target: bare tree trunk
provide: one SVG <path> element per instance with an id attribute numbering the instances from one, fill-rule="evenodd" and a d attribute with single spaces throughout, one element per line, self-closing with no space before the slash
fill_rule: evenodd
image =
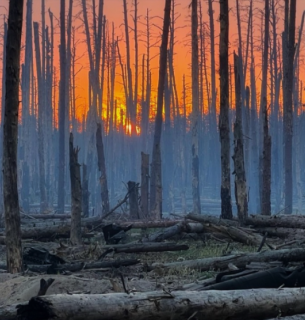
<path id="1" fill-rule="evenodd" d="M 192 0 L 192 183 L 193 205 L 193 211 L 196 215 L 201 213 L 200 197 L 199 184 L 199 168 L 198 145 L 198 129 L 199 107 L 199 94 L 198 71 L 198 36 L 197 32 L 198 26 L 197 3 L 197 0 Z"/>
<path id="2" fill-rule="evenodd" d="M 148 217 L 148 208 L 149 192 L 148 187 L 149 189 L 149 155 L 142 152 L 141 153 L 142 162 L 141 167 L 141 218 L 143 219 L 147 219 Z"/>
<path id="3" fill-rule="evenodd" d="M 59 124 L 59 152 L 58 189 L 58 211 L 60 214 L 64 214 L 65 198 L 65 124 L 66 118 L 65 120 L 66 111 L 65 113 L 66 105 L 66 48 L 65 20 L 65 0 L 61 0 L 60 3 L 60 71 L 59 104 L 59 110 L 58 114 Z"/>
<path id="4" fill-rule="evenodd" d="M 220 53 L 219 69 L 220 71 L 220 106 L 219 127 L 221 147 L 221 217 L 227 219 L 232 219 L 231 189 L 230 182 L 230 144 L 229 111 L 229 83 L 228 60 L 228 53 L 229 19 L 228 0 L 220 0 L 220 43 L 219 47 Z"/>
<path id="5" fill-rule="evenodd" d="M 151 170 L 150 191 L 150 215 L 156 219 L 162 219 L 162 183 L 161 172 L 162 174 L 161 165 L 161 150 L 160 146 L 161 142 L 162 127 L 163 117 L 162 113 L 163 105 L 164 92 L 165 78 L 167 67 L 167 53 L 168 39 L 170 20 L 171 0 L 165 0 L 165 8 L 163 24 L 163 28 L 162 41 L 160 50 L 159 69 L 158 91 L 157 102 L 157 110 L 155 122 L 155 128 L 153 145 L 152 158 Z"/>
<path id="6" fill-rule="evenodd" d="M 17 273 L 22 271 L 22 253 L 21 238 L 20 219 L 17 176 L 17 155 L 18 133 L 18 118 L 19 96 L 20 68 L 21 37 L 22 31 L 23 9 L 23 0 L 10 0 L 6 49 L 6 71 L 5 94 L 5 103 L 3 137 L 3 190 L 6 234 L 7 266 L 8 272 L 13 273 Z"/>
<path id="7" fill-rule="evenodd" d="M 82 169 L 83 169 L 82 172 L 82 209 L 84 217 L 89 217 L 89 198 L 90 194 L 88 188 L 88 183 L 87 168 L 87 164 L 86 166 L 83 162 Z"/>
<path id="8" fill-rule="evenodd" d="M 260 140 L 263 142 L 262 167 L 262 192 L 261 197 L 262 201 L 261 205 L 262 215 L 271 215 L 271 138 L 269 134 L 268 123 L 267 100 L 267 83 L 268 61 L 269 32 L 269 23 L 270 18 L 269 5 L 269 0 L 265 0 L 265 28 L 264 43 L 263 66 L 263 71 L 261 95 L 261 107 L 262 109 L 261 113 L 263 116 L 264 121 L 263 126 L 263 139 Z"/>
<path id="9" fill-rule="evenodd" d="M 73 135 L 74 134 L 70 133 L 69 144 L 70 170 L 71 192 L 71 226 L 70 239 L 73 245 L 77 245 L 81 244 L 81 225 L 82 203 L 82 189 L 81 184 L 80 165 L 78 162 L 78 158 L 79 148 L 74 148 L 73 143 Z"/>
<path id="10" fill-rule="evenodd" d="M 45 154 L 44 150 L 45 145 L 44 140 L 44 131 L 45 105 L 44 100 L 45 102 L 45 97 L 44 82 L 42 74 L 41 61 L 40 49 L 39 40 L 39 26 L 37 22 L 34 22 L 34 39 L 36 55 L 36 68 L 38 88 L 38 146 L 39 168 L 39 175 L 40 197 L 40 209 L 42 213 L 47 207 L 46 200 L 45 168 Z"/>
<path id="11" fill-rule="evenodd" d="M 130 181 L 128 183 L 129 202 L 130 218 L 136 220 L 140 218 L 139 216 L 138 197 L 138 185 L 136 182 Z"/>
<path id="12" fill-rule="evenodd" d="M 295 30 L 296 8 L 296 0 L 291 0 L 289 5 L 289 0 L 285 0 L 285 27 L 283 35 L 283 68 L 284 72 L 283 83 L 283 119 L 284 155 L 283 153 L 284 161 L 285 185 L 284 189 L 285 199 L 285 214 L 291 214 L 293 209 L 293 194 L 292 171 L 292 147 L 293 125 L 293 76 L 294 74 L 293 65 L 295 49 Z"/>
<path id="13" fill-rule="evenodd" d="M 248 211 L 247 190 L 246 177 L 244 163 L 243 133 L 242 126 L 242 106 L 241 87 L 240 68 L 241 64 L 238 60 L 241 58 L 234 53 L 234 63 L 235 85 L 236 112 L 236 120 L 234 126 L 234 154 L 233 158 L 234 162 L 235 184 L 235 193 L 237 208 L 238 218 L 242 224 L 248 215 Z"/>
<path id="14" fill-rule="evenodd" d="M 102 209 L 102 213 L 105 214 L 109 212 L 109 203 L 108 188 L 106 170 L 104 148 L 102 137 L 102 131 L 101 124 L 99 123 L 97 124 L 96 139 L 96 143 L 98 159 L 98 167 L 101 174 L 100 179 L 101 189 Z"/>

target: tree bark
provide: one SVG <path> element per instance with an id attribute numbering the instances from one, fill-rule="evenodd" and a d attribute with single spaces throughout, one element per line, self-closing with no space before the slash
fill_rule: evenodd
<path id="1" fill-rule="evenodd" d="M 41 56 L 40 52 L 39 37 L 39 26 L 37 22 L 34 22 L 34 38 L 36 57 L 36 70 L 37 74 L 38 94 L 38 146 L 39 168 L 39 177 L 40 199 L 40 208 L 41 212 L 45 211 L 47 207 L 46 200 L 46 195 L 45 172 L 45 151 L 44 134 L 45 104 L 45 91 L 44 80 L 41 63 Z"/>
<path id="2" fill-rule="evenodd" d="M 82 172 L 82 209 L 84 217 L 89 217 L 89 199 L 90 193 L 88 187 L 88 182 L 87 169 L 87 165 L 83 163 L 82 168 L 83 169 Z"/>
<path id="3" fill-rule="evenodd" d="M 18 306 L 18 315 L 22 315 L 24 319 L 39 320 L 52 318 L 81 320 L 85 318 L 89 320 L 115 319 L 122 319 L 122 314 L 126 317 L 139 320 L 151 318 L 166 319 L 189 319 L 195 315 L 202 319 L 220 320 L 227 319 L 245 319 L 245 313 L 248 319 L 265 319 L 282 315 L 290 315 L 305 312 L 304 300 L 305 296 L 304 290 L 297 288 L 285 288 L 280 290 L 274 289 L 260 289 L 223 291 L 211 290 L 207 292 L 188 291 L 156 292 L 135 293 L 131 294 L 121 293 L 98 294 L 94 295 L 78 294 L 74 295 L 62 294 L 38 297 L 32 298 L 27 305 Z"/>
<path id="4" fill-rule="evenodd" d="M 141 152 L 141 160 L 142 158 L 141 165 L 141 207 L 140 214 L 142 219 L 147 219 L 148 217 L 148 210 L 149 192 L 148 187 L 149 189 L 149 155 L 144 153 L 145 152 Z"/>
<path id="5" fill-rule="evenodd" d="M 230 182 L 230 139 L 229 116 L 229 75 L 228 64 L 229 44 L 228 40 L 229 32 L 229 17 L 228 0 L 220 0 L 220 35 L 219 56 L 220 84 L 220 105 L 219 128 L 221 147 L 221 216 L 225 219 L 232 219 L 231 191 Z"/>
<path id="6" fill-rule="evenodd" d="M 82 192 L 80 170 L 80 166 L 78 162 L 78 156 L 79 148 L 74 148 L 73 143 L 73 135 L 74 134 L 70 133 L 69 144 L 70 169 L 71 193 L 71 226 L 70 239 L 73 245 L 77 245 L 82 243 L 81 238 L 81 225 L 82 203 Z"/>
<path id="7" fill-rule="evenodd" d="M 285 26 L 283 36 L 283 134 L 284 140 L 283 149 L 284 167 L 285 181 L 284 185 L 285 203 L 285 214 L 292 214 L 293 196 L 292 167 L 292 148 L 293 126 L 293 80 L 294 72 L 293 65 L 295 49 L 295 36 L 296 4 L 296 0 L 285 0 Z"/>
<path id="8" fill-rule="evenodd" d="M 138 185 L 136 182 L 130 181 L 129 180 L 128 185 L 129 201 L 130 217 L 133 219 L 137 219 L 141 218 L 139 216 L 138 197 Z"/>
<path id="9" fill-rule="evenodd" d="M 106 215 L 109 211 L 109 203 L 108 186 L 107 181 L 106 166 L 105 161 L 104 148 L 102 136 L 102 131 L 101 124 L 99 123 L 97 124 L 96 137 L 96 143 L 98 159 L 98 168 L 101 174 L 100 179 L 101 189 L 102 209 L 102 213 Z"/>
<path id="10" fill-rule="evenodd" d="M 163 114 L 162 116 L 163 104 L 164 92 L 165 78 L 167 67 L 167 54 L 168 38 L 170 22 L 171 0 L 166 0 L 165 5 L 162 40 L 160 51 L 159 68 L 158 93 L 157 100 L 157 110 L 155 122 L 155 127 L 153 144 L 152 159 L 151 169 L 150 192 L 150 215 L 156 219 L 162 219 L 162 180 L 161 157 L 161 138 L 162 130 Z"/>
<path id="11" fill-rule="evenodd" d="M 264 44 L 263 63 L 262 78 L 261 101 L 261 110 L 260 114 L 262 117 L 262 123 L 263 129 L 261 134 L 263 134 L 263 139 L 259 139 L 263 142 L 262 151 L 262 180 L 261 201 L 262 201 L 261 205 L 262 215 L 271 215 L 271 154 L 271 138 L 269 134 L 268 122 L 267 99 L 267 83 L 268 61 L 269 35 L 270 14 L 269 9 L 269 0 L 265 0 L 265 27 Z"/>
<path id="12" fill-rule="evenodd" d="M 66 111 L 65 113 L 66 105 L 66 47 L 65 19 L 65 0 L 61 0 L 60 3 L 60 75 L 59 98 L 59 109 L 58 113 L 59 135 L 59 156 L 58 161 L 59 165 L 58 176 L 58 211 L 61 215 L 64 213 L 65 197 L 65 133 Z"/>
<path id="13" fill-rule="evenodd" d="M 20 63 L 21 41 L 23 13 L 23 0 L 11 0 L 9 4 L 9 11 L 7 37 L 6 50 L 6 63 L 5 100 L 4 122 L 3 135 L 3 168 L 3 190 L 6 236 L 6 245 L 7 267 L 9 273 L 17 273 L 22 271 L 22 250 L 21 241 L 20 218 L 18 191 L 17 168 L 18 123 L 19 93 L 20 71 Z"/>
<path id="14" fill-rule="evenodd" d="M 199 93 L 198 70 L 199 66 L 198 59 L 198 29 L 197 0 L 192 0 L 192 186 L 193 206 L 193 210 L 195 214 L 200 214 L 201 212 L 200 198 L 199 181 L 199 167 L 198 144 L 198 129 L 199 107 Z"/>
<path id="15" fill-rule="evenodd" d="M 239 61 L 240 57 L 234 53 L 234 63 L 235 85 L 236 112 L 236 120 L 234 126 L 234 154 L 233 158 L 234 162 L 235 184 L 235 194 L 237 207 L 237 211 L 239 222 L 243 223 L 245 219 L 248 215 L 248 204 L 246 176 L 244 162 L 244 152 L 242 122 L 242 101 L 241 92 L 240 63 Z"/>

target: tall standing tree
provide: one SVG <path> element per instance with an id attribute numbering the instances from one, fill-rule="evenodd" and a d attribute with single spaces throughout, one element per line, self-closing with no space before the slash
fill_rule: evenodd
<path id="1" fill-rule="evenodd" d="M 60 77 L 59 100 L 59 151 L 58 190 L 58 209 L 59 213 L 64 213 L 65 195 L 65 138 L 65 120 L 66 98 L 66 93 L 65 95 L 66 87 L 66 46 L 65 23 L 65 0 L 61 0 L 60 5 Z"/>
<path id="2" fill-rule="evenodd" d="M 170 20 L 171 4 L 171 0 L 166 0 L 165 5 L 162 40 L 160 51 L 159 68 L 158 93 L 157 98 L 157 111 L 155 121 L 155 127 L 153 144 L 152 159 L 151 169 L 150 192 L 150 204 L 151 216 L 159 220 L 162 216 L 162 183 L 161 156 L 161 147 L 160 149 L 163 118 L 162 112 L 163 110 L 164 88 L 165 84 L 165 79 L 167 67 L 167 51 Z"/>
<path id="3" fill-rule="evenodd" d="M 230 136 L 229 113 L 229 76 L 228 57 L 229 49 L 228 45 L 229 27 L 229 17 L 228 0 L 220 0 L 220 32 L 219 55 L 220 88 L 220 105 L 219 128 L 221 148 L 221 218 L 232 219 L 231 191 L 230 178 Z"/>
<path id="4" fill-rule="evenodd" d="M 262 215 L 271 215 L 271 199 L 270 201 L 271 193 L 271 138 L 269 134 L 268 125 L 267 98 L 267 82 L 268 60 L 269 34 L 269 21 L 270 17 L 269 6 L 269 0 L 265 0 L 265 30 L 264 41 L 263 64 L 263 72 L 261 94 L 261 113 L 263 120 L 262 119 L 263 132 L 259 134 L 263 134 L 263 138 L 260 140 L 263 142 L 262 167 L 262 192 L 261 197 L 262 201 L 261 205 Z"/>
<path id="5" fill-rule="evenodd" d="M 293 191 L 292 172 L 292 148 L 293 126 L 293 82 L 294 70 L 293 66 L 295 49 L 295 36 L 296 14 L 296 0 L 285 0 L 285 19 L 284 23 L 285 25 L 283 35 L 283 138 L 284 146 L 283 150 L 284 168 L 285 179 L 284 183 L 285 205 L 285 214 L 292 214 Z"/>
<path id="6" fill-rule="evenodd" d="M 198 144 L 198 129 L 199 107 L 199 89 L 198 74 L 199 76 L 198 67 L 199 64 L 198 59 L 198 36 L 197 32 L 198 28 L 197 0 L 192 0 L 192 51 L 192 183 L 193 205 L 193 210 L 195 214 L 200 214 L 201 212 L 200 198 L 199 185 L 199 167 Z"/>
<path id="7" fill-rule="evenodd" d="M 9 11 L 6 52 L 6 74 L 4 124 L 3 133 L 3 189 L 6 235 L 7 259 L 7 266 L 8 272 L 13 273 L 21 272 L 22 268 L 22 251 L 21 238 L 20 217 L 17 178 L 17 155 L 18 133 L 19 86 L 20 78 L 20 58 L 23 12 L 23 0 L 10 0 L 9 5 Z"/>

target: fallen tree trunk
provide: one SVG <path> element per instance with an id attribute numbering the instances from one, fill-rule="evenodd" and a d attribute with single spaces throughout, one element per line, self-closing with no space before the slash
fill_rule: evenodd
<path id="1" fill-rule="evenodd" d="M 49 264 L 41 265 L 27 265 L 26 268 L 31 271 L 41 273 L 47 272 L 50 274 L 56 274 L 62 271 L 66 271 L 75 272 L 85 269 L 91 269 L 114 268 L 118 268 L 122 266 L 129 266 L 137 264 L 141 261 L 137 259 L 130 259 L 128 260 L 103 261 L 92 262 L 88 263 L 82 262 L 73 263 L 69 264 L 61 264 L 53 265 Z M 0 265 L 0 270 L 6 270 L 6 264 L 2 264 L 4 265 Z"/>
<path id="2" fill-rule="evenodd" d="M 305 320 L 305 314 L 298 314 L 300 315 L 296 315 L 284 317 L 279 317 L 268 319 L 269 320 Z"/>
<path id="3" fill-rule="evenodd" d="M 215 225 L 229 226 L 233 226 L 237 227 L 239 226 L 239 222 L 234 220 L 222 219 L 214 216 L 208 215 L 199 215 L 191 213 L 190 213 L 185 216 L 188 219 L 203 223 L 211 223 Z"/>
<path id="4" fill-rule="evenodd" d="M 199 292 L 193 291 L 152 292 L 125 294 L 127 293 L 117 293 L 88 295 L 84 294 L 75 295 L 61 294 L 32 298 L 27 305 L 21 305 L 17 307 L 17 314 L 25 320 L 44 320 L 56 318 L 62 320 L 70 319 L 79 320 L 101 320 L 105 319 L 120 320 L 124 318 L 137 320 L 142 319 L 190 319 L 195 316 L 201 319 L 219 320 L 228 319 L 266 319 L 280 315 L 291 315 L 305 312 L 305 289 L 285 288 L 280 290 L 274 289 L 260 289 L 248 290 Z"/>
<path id="5" fill-rule="evenodd" d="M 284 238 L 287 240 L 301 240 L 305 238 L 305 229 L 295 228 L 275 227 L 258 227 L 254 229 L 258 231 L 261 233 L 266 233 L 267 231 L 268 236 L 275 236 L 280 238 Z"/>
<path id="6" fill-rule="evenodd" d="M 32 222 L 22 227 L 21 231 L 22 235 L 22 239 L 42 239 L 49 238 L 57 236 L 65 237 L 66 238 L 70 236 L 70 221 L 65 221 L 65 223 L 59 221 L 53 222 L 48 222 L 50 223 Z M 142 221 L 120 222 L 122 223 L 115 222 L 116 225 L 123 227 L 132 224 L 134 228 L 162 228 L 172 226 L 182 221 L 180 220 L 162 220 L 160 221 Z M 87 218 L 82 221 L 82 227 L 90 228 L 96 224 L 101 222 L 101 218 L 97 219 Z M 3 230 L 0 234 L 0 244 L 5 244 L 5 231 Z M 110 223 L 109 221 L 105 221 L 99 226 L 101 227 L 106 225 Z M 87 230 L 83 230 L 83 236 L 86 231 Z"/>
<path id="7" fill-rule="evenodd" d="M 248 225 L 252 225 L 255 227 L 277 227 L 305 229 L 305 216 L 301 215 L 275 215 L 271 216 L 255 215 L 250 215 L 252 216 L 246 218 L 244 222 Z"/>
<path id="8" fill-rule="evenodd" d="M 189 246 L 184 244 L 168 243 L 129 243 L 129 244 L 106 246 L 107 250 L 107 251 L 111 252 L 120 253 L 132 253 L 151 252 L 174 251 L 187 250 L 189 249 Z"/>
<path id="9" fill-rule="evenodd" d="M 163 263 L 154 263 L 148 268 L 151 270 L 162 267 L 167 268 L 174 268 L 185 267 L 193 269 L 198 269 L 202 271 L 215 270 L 225 270 L 230 262 L 239 268 L 244 268 L 248 264 L 252 262 L 259 262 L 280 261 L 284 263 L 293 262 L 300 262 L 305 260 L 305 249 L 301 248 L 297 248 L 295 249 L 285 249 L 273 251 L 267 251 L 255 253 L 244 253 L 232 255 L 200 259 L 184 261 L 177 262 Z"/>

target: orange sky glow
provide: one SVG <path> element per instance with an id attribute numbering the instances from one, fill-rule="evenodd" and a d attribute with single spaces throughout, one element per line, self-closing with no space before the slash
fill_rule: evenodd
<path id="1" fill-rule="evenodd" d="M 151 19 L 151 42 L 156 45 L 151 49 L 152 93 L 152 107 L 156 101 L 156 90 L 158 81 L 159 47 L 161 39 L 163 11 L 165 0 L 138 0 L 139 56 L 139 101 L 141 93 L 141 69 L 142 57 L 146 52 L 145 42 L 146 38 L 146 13 L 148 8 Z M 179 103 L 182 104 L 183 74 L 186 78 L 187 88 L 187 108 L 190 112 L 191 93 L 190 88 L 191 63 L 190 14 L 190 0 L 176 0 L 176 33 L 174 63 Z M 76 30 L 75 36 L 77 61 L 76 66 L 76 109 L 78 119 L 81 123 L 88 110 L 88 76 L 89 64 L 84 27 L 82 21 L 81 0 L 74 0 L 73 16 L 74 14 L 73 25 Z M 123 21 L 123 0 L 104 0 L 104 13 L 108 22 L 109 30 L 114 22 L 115 36 L 119 38 L 120 51 L 124 64 L 126 55 L 124 28 Z M 55 33 L 55 42 L 54 46 L 56 75 L 58 85 L 59 75 L 59 8 L 60 0 L 46 0 L 46 25 L 49 25 L 49 18 L 47 12 L 49 8 L 54 13 Z M 261 66 L 261 49 L 259 48 L 260 38 L 261 12 L 263 8 L 262 1 L 254 0 L 255 14 L 256 62 L 257 67 L 256 74 L 259 83 Z M 116 72 L 115 95 L 118 107 L 117 116 L 119 122 L 121 113 L 125 114 L 125 100 L 120 65 L 117 61 Z M 230 48 L 232 54 L 237 48 L 236 0 L 229 0 L 230 12 Z M 214 10 L 216 53 L 216 70 L 218 70 L 218 44 L 219 26 L 218 19 L 219 1 L 213 1 Z M 250 0 L 239 0 L 240 6 L 245 9 L 242 14 L 242 30 L 244 39 L 246 38 L 247 22 L 247 10 Z M 305 1 L 301 0 L 297 2 L 296 38 L 301 21 L 302 14 L 305 9 Z M 33 21 L 41 22 L 41 0 L 33 0 Z M 2 35 L 4 17 L 7 13 L 9 0 L 1 0 L 0 11 L 0 31 Z M 209 29 L 208 5 L 206 0 L 202 0 L 203 21 Z M 301 75 L 305 70 L 304 37 L 303 36 L 300 53 Z M 127 0 L 129 12 L 128 18 L 130 27 L 132 28 L 133 0 Z M 132 65 L 134 65 L 134 33 L 130 29 L 131 53 Z M 208 78 L 209 77 L 210 55 L 209 38 L 206 53 Z M 103 116 L 105 117 L 107 90 L 107 83 L 103 86 L 105 91 L 103 104 L 104 108 Z M 279 16 L 278 39 L 280 39 L 282 28 L 282 16 Z M 91 11 L 90 6 L 91 1 L 87 0 L 89 15 Z M 0 58 L 2 58 L 2 38 L 0 44 Z M 24 43 L 25 28 L 23 28 L 23 45 Z M 151 120 L 154 116 L 154 111 L 151 111 Z M 284 4 L 284 0 L 279 0 L 279 4 Z M 0 80 L 2 65 L 0 60 Z M 66 10 L 68 10 L 68 1 L 66 1 Z M 23 60 L 24 50 L 21 55 Z M 218 83 L 218 72 L 216 78 Z M 56 91 L 58 97 L 58 86 Z M 55 107 L 59 104 L 55 102 Z"/>

